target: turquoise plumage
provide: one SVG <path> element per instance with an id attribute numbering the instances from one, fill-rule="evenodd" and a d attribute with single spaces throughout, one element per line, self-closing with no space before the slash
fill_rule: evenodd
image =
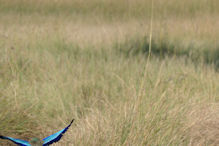
<path id="1" fill-rule="evenodd" d="M 39 140 L 37 138 L 33 138 L 32 141 L 28 142 L 28 141 L 18 139 L 10 137 L 2 136 L 0 134 L 0 138 L 3 139 L 9 140 L 16 144 L 20 146 L 35 146 L 33 145 L 40 146 L 47 146 L 52 144 L 53 143 L 57 142 L 61 139 L 63 135 L 68 129 L 71 125 L 73 123 L 74 119 L 73 119 L 69 125 L 65 128 L 61 130 L 56 133 L 49 136 L 45 138 L 41 141 L 37 141 Z"/>

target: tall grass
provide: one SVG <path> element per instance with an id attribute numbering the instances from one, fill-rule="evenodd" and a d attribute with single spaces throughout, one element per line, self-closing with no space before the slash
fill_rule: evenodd
<path id="1" fill-rule="evenodd" d="M 150 14 L 151 0 L 122 1 L 124 0 L 108 0 L 104 1 L 98 0 L 87 1 L 79 0 L 65 0 L 61 1 L 39 0 L 38 1 L 32 0 L 20 0 L 16 1 L 10 0 L 0 0 L 1 4 L 0 9 L 1 12 L 6 14 L 11 13 L 19 14 L 32 15 L 33 13 L 37 13 L 45 15 L 57 15 L 61 14 L 66 15 L 83 15 L 81 16 L 91 15 L 95 16 L 96 15 L 101 16 L 106 18 L 115 17 L 121 19 L 121 17 L 125 17 L 129 19 L 131 17 L 135 17 L 139 18 L 143 17 L 150 18 Z M 208 14 L 218 14 L 218 7 L 217 9 L 218 1 L 216 0 L 208 0 L 210 1 L 202 0 L 195 0 L 191 1 L 187 0 L 182 1 L 172 0 L 159 0 L 155 2 L 155 7 L 156 9 L 155 14 L 157 17 L 170 16 L 179 16 L 186 17 L 190 16 L 193 17 L 197 15 Z"/>
<path id="2" fill-rule="evenodd" d="M 0 0 L 0 122 L 0 134 L 28 140 L 36 136 L 42 138 L 49 135 L 66 126 L 71 119 L 75 117 L 75 122 L 63 138 L 57 145 L 217 145 L 218 126 L 219 76 L 215 68 L 218 62 L 218 48 L 217 37 L 219 33 L 217 23 L 219 25 L 217 0 L 205 1 L 178 1 L 174 0 L 166 1 L 154 1 L 153 37 L 151 41 L 151 56 L 147 63 L 147 68 L 145 72 L 146 55 L 149 49 L 150 19 L 151 14 L 150 9 L 151 1 L 138 0 L 134 2 L 130 1 L 102 1 L 98 0 L 86 1 L 33 1 L 10 1 Z M 0 145 L 9 145 L 10 143 L 1 140 Z"/>
<path id="3" fill-rule="evenodd" d="M 190 41 L 182 42 L 181 40 L 177 40 L 171 41 L 173 40 L 168 40 L 165 38 L 157 38 L 153 39 L 152 43 L 152 47 L 151 50 L 149 46 L 150 42 L 150 38 L 146 37 L 142 37 L 138 38 L 134 37 L 135 38 L 130 38 L 123 42 L 124 43 L 119 43 L 115 45 L 115 49 L 116 48 L 128 56 L 133 55 L 142 54 L 146 54 L 146 55 L 150 54 L 150 50 L 153 54 L 161 58 L 163 58 L 169 56 L 174 56 L 183 57 L 187 59 L 193 60 L 194 63 L 201 62 L 209 64 L 214 64 L 216 71 L 219 67 L 219 46 L 209 43 L 204 43 L 200 44 L 196 42 L 192 41 Z"/>

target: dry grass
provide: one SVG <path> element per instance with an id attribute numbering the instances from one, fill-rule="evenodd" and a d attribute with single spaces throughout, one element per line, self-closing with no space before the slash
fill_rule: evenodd
<path id="1" fill-rule="evenodd" d="M 219 102 L 219 75 L 215 68 L 213 63 L 217 63 L 219 29 L 218 4 L 217 0 L 206 1 L 202 0 L 166 1 L 159 0 L 154 3 L 154 12 L 152 53 L 157 49 L 155 45 L 160 49 L 164 49 L 163 43 L 172 45 L 175 51 L 183 50 L 201 60 L 196 61 L 192 58 L 177 54 L 161 58 L 154 54 L 147 63 L 143 52 L 132 55 L 123 50 L 132 50 L 142 49 L 140 43 L 147 47 L 144 38 L 149 36 L 150 5 L 151 1 L 147 0 L 129 1 L 102 1 L 98 0 L 86 1 L 79 0 L 71 1 L 36 1 L 32 0 L 12 1 L 0 0 L 0 122 L 0 134 L 28 140 L 34 136 L 44 137 L 64 127 L 74 117 L 75 122 L 58 145 L 217 145 L 218 141 Z M 213 61 L 206 65 L 202 59 L 205 54 L 215 54 L 207 57 Z M 4 141 L 0 141 L 0 145 L 10 144 Z M 148 62 L 148 69 L 144 68 Z M 198 53 L 201 49 L 203 53 Z"/>
<path id="2" fill-rule="evenodd" d="M 219 142 L 219 128 L 218 123 L 219 117 L 218 115 L 219 107 L 217 104 L 211 105 L 200 105 L 196 107 L 194 106 L 196 109 L 192 111 L 191 112 L 188 116 L 190 120 L 187 122 L 191 125 L 187 125 L 190 127 L 190 137 L 191 137 L 190 141 L 190 145 L 217 145 Z"/>

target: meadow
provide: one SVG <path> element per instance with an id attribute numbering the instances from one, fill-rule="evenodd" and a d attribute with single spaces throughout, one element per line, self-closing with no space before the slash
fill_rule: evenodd
<path id="1" fill-rule="evenodd" d="M 216 146 L 219 142 L 219 41 L 219 0 L 185 0 L 181 1 L 175 0 L 92 0 L 88 1 L 82 0 L 0 0 L 0 134 L 26 140 L 36 137 L 43 138 L 63 128 L 74 118 L 75 122 L 60 142 L 54 145 L 161 145 L 209 145 Z M 10 145 L 10 142 L 0 140 L 0 145 Z"/>

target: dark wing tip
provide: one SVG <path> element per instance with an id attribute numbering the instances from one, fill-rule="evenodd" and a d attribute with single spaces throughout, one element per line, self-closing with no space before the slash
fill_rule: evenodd
<path id="1" fill-rule="evenodd" d="M 4 138 L 4 136 L 0 135 L 0 138 Z"/>
<path id="2" fill-rule="evenodd" d="M 72 120 L 70 124 L 71 125 L 74 121 L 76 119 L 72 119 Z"/>
<path id="3" fill-rule="evenodd" d="M 2 135 L 0 135 L 1 140 L 2 139 L 5 139 L 8 138 Z"/>

